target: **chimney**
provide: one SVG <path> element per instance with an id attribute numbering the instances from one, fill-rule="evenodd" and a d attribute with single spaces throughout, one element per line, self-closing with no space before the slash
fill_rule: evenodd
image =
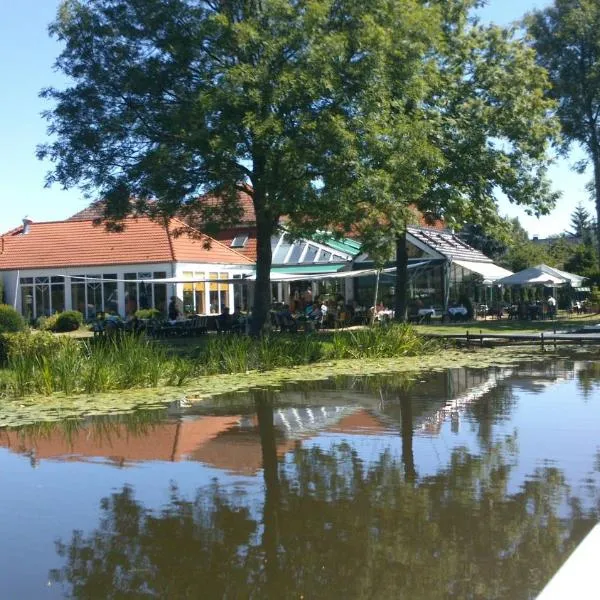
<path id="1" fill-rule="evenodd" d="M 26 216 L 22 219 L 23 225 L 22 235 L 27 235 L 30 231 L 30 227 L 33 222 L 29 216 Z"/>

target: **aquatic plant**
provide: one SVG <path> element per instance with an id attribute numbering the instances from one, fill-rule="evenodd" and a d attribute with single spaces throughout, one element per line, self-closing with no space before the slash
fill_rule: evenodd
<path id="1" fill-rule="evenodd" d="M 407 356 L 414 356 L 424 352 L 432 345 L 418 334 L 414 328 L 408 325 L 393 325 L 385 327 L 376 327 L 347 331 L 336 331 L 333 336 L 327 357 L 331 359 L 384 358 Z"/>
<path id="2" fill-rule="evenodd" d="M 193 355 L 188 357 L 174 356 L 167 347 L 139 335 L 119 335 L 82 341 L 45 332 L 17 334 L 12 336 L 8 348 L 7 372 L 0 382 L 0 393 L 6 396 L 19 397 L 38 394 L 48 396 L 58 392 L 70 395 L 80 393 L 90 394 L 136 388 L 155 388 L 161 386 L 181 386 L 198 376 L 265 371 L 314 364 L 327 360 L 345 359 L 388 358 L 419 355 L 430 346 L 410 326 L 394 326 L 352 331 L 337 331 L 332 334 L 300 335 L 272 335 L 255 339 L 244 336 L 209 336 Z"/>
<path id="3" fill-rule="evenodd" d="M 81 342 L 69 337 L 61 337 L 41 332 L 17 336 L 12 339 L 8 352 L 8 371 L 11 375 L 4 384 L 9 395 L 20 397 L 30 394 L 50 395 L 56 392 L 70 394 L 81 392 L 90 394 L 105 391 L 134 388 L 157 387 L 173 372 L 173 362 L 181 367 L 181 363 L 169 357 L 165 349 L 156 345 L 142 337 L 131 335 Z M 186 379 L 179 376 L 178 381 Z"/>

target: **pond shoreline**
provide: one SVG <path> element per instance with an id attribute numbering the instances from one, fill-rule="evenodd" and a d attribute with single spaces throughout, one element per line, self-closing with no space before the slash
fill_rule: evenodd
<path id="1" fill-rule="evenodd" d="M 551 357 L 575 357 L 579 359 L 597 359 L 600 355 L 577 348 L 572 348 L 541 352 L 539 346 L 531 347 L 522 346 L 517 348 L 438 349 L 430 354 L 407 357 L 367 359 L 342 359 L 272 370 L 201 376 L 180 387 L 161 387 L 125 390 L 87 395 L 82 394 L 70 396 L 60 393 L 47 396 L 30 396 L 18 399 L 3 399 L 0 403 L 0 427 L 16 427 L 33 423 L 128 413 L 137 409 L 164 409 L 174 403 L 187 406 L 202 402 L 219 395 L 248 391 L 252 389 L 265 388 L 277 389 L 284 385 L 298 382 L 324 380 L 338 375 L 363 376 L 400 373 L 422 373 L 462 367 L 478 368 L 509 366 L 518 363 L 540 360 Z"/>

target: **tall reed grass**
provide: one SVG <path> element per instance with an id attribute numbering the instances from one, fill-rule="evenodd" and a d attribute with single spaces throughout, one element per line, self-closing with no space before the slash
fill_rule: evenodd
<path id="1" fill-rule="evenodd" d="M 182 369 L 181 360 L 169 356 L 166 350 L 139 336 L 126 336 L 98 339 L 83 342 L 67 337 L 60 337 L 44 332 L 21 335 L 12 340 L 8 352 L 7 368 L 2 379 L 3 391 L 5 395 L 20 397 L 37 394 L 48 395 L 58 392 L 69 394 L 82 393 L 94 393 L 133 388 L 157 387 L 162 384 L 182 385 L 195 374 L 195 366 L 188 364 Z"/>
<path id="2" fill-rule="evenodd" d="M 317 363 L 324 360 L 341 359 L 375 359 L 418 355 L 426 351 L 427 345 L 412 327 L 394 325 L 351 331 L 337 331 L 330 335 L 273 335 L 255 339 L 243 336 L 209 336 L 192 356 L 187 358 L 172 356 L 165 348 L 143 337 L 132 335 L 91 340 L 84 342 L 43 332 L 32 334 L 17 334 L 11 339 L 8 349 L 7 369 L 0 371 L 0 395 L 16 397 L 39 394 L 48 395 L 58 392 L 68 394 L 105 392 L 133 388 L 149 388 L 163 385 L 180 386 L 198 375 L 241 373 L 258 370 L 263 371 Z"/>

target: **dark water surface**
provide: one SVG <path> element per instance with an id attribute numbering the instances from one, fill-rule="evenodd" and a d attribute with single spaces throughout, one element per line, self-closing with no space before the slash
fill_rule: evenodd
<path id="1" fill-rule="evenodd" d="M 300 385 L 275 394 L 265 390 L 221 399 L 213 406 L 139 412 L 128 416 L 47 424 L 0 431 L 0 598 L 291 598 L 533 598 L 600 517 L 600 362 L 549 361 L 508 369 L 458 369 L 411 380 L 401 376 L 336 379 L 325 383 Z"/>

